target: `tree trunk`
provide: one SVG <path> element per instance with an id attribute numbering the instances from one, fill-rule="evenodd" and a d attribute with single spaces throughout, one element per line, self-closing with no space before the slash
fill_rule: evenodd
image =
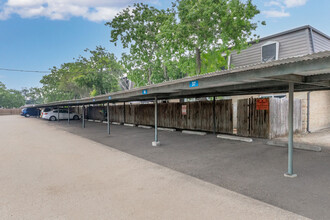
<path id="1" fill-rule="evenodd" d="M 197 46 L 196 49 L 196 71 L 198 76 L 201 72 L 201 57 L 200 50 Z"/>
<path id="2" fill-rule="evenodd" d="M 152 72 L 151 67 L 149 67 L 148 72 L 148 85 L 151 85 L 151 76 Z"/>
<path id="3" fill-rule="evenodd" d="M 166 65 L 163 65 L 164 77 L 164 78 L 167 82 L 169 79 L 167 73 L 167 69 Z"/>

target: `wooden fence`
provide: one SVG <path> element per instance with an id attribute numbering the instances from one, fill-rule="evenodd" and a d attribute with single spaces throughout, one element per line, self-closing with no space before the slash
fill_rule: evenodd
<path id="1" fill-rule="evenodd" d="M 266 100 L 267 104 L 269 101 L 269 99 L 262 99 L 251 98 L 247 99 L 238 100 L 237 109 L 237 134 L 241 136 L 246 136 L 264 138 L 269 138 L 269 105 L 267 109 L 257 109 L 257 102 L 260 100 Z"/>
<path id="2" fill-rule="evenodd" d="M 177 103 L 158 103 L 158 126 L 163 127 L 194 130 L 213 131 L 213 105 L 212 101 L 201 101 L 197 102 Z M 136 124 L 139 125 L 154 125 L 154 104 L 129 104 L 125 106 L 125 111 L 123 105 L 110 105 L 110 120 L 115 122 Z M 215 118 L 216 132 L 223 133 L 233 133 L 233 117 L 232 100 L 218 100 L 215 104 Z M 106 109 L 106 107 L 99 106 L 90 108 L 87 116 L 92 119 L 105 120 L 105 114 L 99 113 Z M 182 106 L 186 106 L 186 114 L 182 114 Z"/>
<path id="3" fill-rule="evenodd" d="M 287 135 L 288 133 L 288 100 L 287 98 L 283 98 L 281 99 L 271 99 L 270 102 L 270 131 L 269 138 L 272 138 L 280 136 Z M 302 131 L 302 119 L 301 104 L 301 100 L 299 99 L 295 99 L 294 102 L 294 116 L 293 120 L 294 124 L 293 129 L 294 127 L 294 132 L 297 132 Z"/>
<path id="4" fill-rule="evenodd" d="M 285 135 L 288 133 L 288 99 L 285 98 L 281 99 L 275 98 L 265 99 L 255 98 L 246 99 L 238 100 L 237 109 L 237 134 L 241 136 L 257 137 L 262 138 L 272 138 Z M 296 99 L 294 101 L 294 131 L 302 131 L 301 101 L 302 100 Z M 264 106 L 257 106 L 259 101 L 266 100 Z"/>
<path id="5" fill-rule="evenodd" d="M 21 113 L 21 109 L 0 109 L 0 115 L 20 115 Z"/>

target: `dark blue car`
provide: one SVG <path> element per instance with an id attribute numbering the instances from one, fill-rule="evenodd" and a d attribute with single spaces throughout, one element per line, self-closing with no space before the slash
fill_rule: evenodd
<path id="1" fill-rule="evenodd" d="M 40 115 L 40 110 L 36 108 L 25 108 L 23 109 L 22 110 L 21 115 L 26 117 L 35 116 L 39 117 Z"/>

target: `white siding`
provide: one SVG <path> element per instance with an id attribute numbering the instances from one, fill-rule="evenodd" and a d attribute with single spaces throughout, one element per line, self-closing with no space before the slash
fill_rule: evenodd
<path id="1" fill-rule="evenodd" d="M 265 43 L 269 41 L 275 41 L 279 42 L 279 59 L 281 59 L 296 56 L 305 55 L 310 53 L 310 47 L 308 35 L 308 29 L 304 29 L 294 32 L 290 33 L 280 36 L 265 40 L 255 44 L 244 50 L 243 50 L 238 54 L 235 52 L 232 53 L 231 58 L 231 64 L 235 67 L 243 66 L 252 64 L 261 63 L 261 46 Z"/>
<path id="2" fill-rule="evenodd" d="M 317 52 L 323 51 L 327 50 L 330 50 L 330 40 L 327 38 L 315 32 L 313 32 L 314 48 L 316 53 Z"/>

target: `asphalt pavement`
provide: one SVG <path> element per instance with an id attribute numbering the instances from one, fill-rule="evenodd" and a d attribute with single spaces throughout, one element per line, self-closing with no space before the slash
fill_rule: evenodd
<path id="1" fill-rule="evenodd" d="M 295 178 L 288 178 L 283 176 L 287 169 L 287 149 L 266 145 L 266 140 L 256 139 L 251 143 L 218 139 L 212 134 L 201 136 L 185 134 L 178 132 L 159 131 L 160 147 L 152 147 L 151 143 L 154 137 L 154 130 L 120 125 L 111 125 L 111 135 L 107 136 L 106 124 L 91 122 L 86 122 L 86 128 L 82 130 L 80 121 L 74 121 L 69 125 L 64 121 L 52 123 L 46 121 L 42 123 L 48 124 L 130 154 L 183 173 L 261 201 L 304 216 L 315 219 L 330 219 L 330 151 L 314 152 L 299 150 L 294 150 L 294 172 L 299 176 Z"/>
<path id="2" fill-rule="evenodd" d="M 86 138 L 65 131 L 71 129 L 78 132 L 79 128 L 77 123 L 72 123 L 70 128 L 64 122 L 56 123 L 16 116 L 0 116 L 0 219 L 146 219 L 304 219 L 303 217 L 268 204 L 231 191 L 224 188 L 176 171 L 115 149 Z M 117 139 L 126 144 L 125 139 L 131 139 L 132 132 L 139 136 L 144 133 L 134 128 L 125 134 L 122 129 Z M 99 128 L 103 131 L 105 126 L 97 125 L 94 131 L 88 122 L 89 129 L 82 130 L 84 134 L 96 132 Z M 165 148 L 153 148 L 155 157 L 157 153 Z M 138 142 L 130 147 L 142 148 Z M 150 141 L 145 150 L 150 151 Z M 145 139 L 150 134 L 145 132 Z M 103 136 L 106 140 L 112 137 Z"/>

